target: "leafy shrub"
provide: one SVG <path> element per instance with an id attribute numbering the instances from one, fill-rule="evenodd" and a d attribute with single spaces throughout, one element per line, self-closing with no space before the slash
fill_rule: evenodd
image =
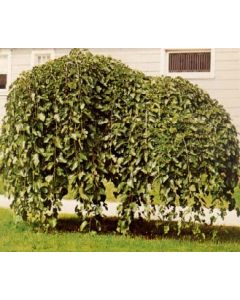
<path id="1" fill-rule="evenodd" d="M 145 77 L 142 73 L 133 71 L 120 62 L 103 56 L 94 56 L 89 52 L 73 50 L 69 55 L 40 66 L 34 67 L 32 71 L 23 73 L 13 84 L 9 93 L 6 108 L 7 114 L 4 121 L 2 133 L 2 139 L 3 165 L 9 194 L 13 196 L 12 206 L 16 213 L 29 222 L 41 225 L 52 226 L 56 224 L 57 214 L 61 207 L 61 200 L 67 191 L 69 181 L 75 193 L 75 197 L 79 202 L 76 211 L 83 220 L 83 224 L 87 224 L 84 220 L 90 218 L 97 222 L 102 213 L 102 207 L 105 201 L 105 191 L 102 179 L 110 179 L 112 174 L 117 173 L 118 165 L 114 152 L 118 135 L 128 131 L 128 124 L 122 124 L 121 121 L 135 105 L 135 99 L 139 97 Z M 120 128 L 113 133 L 113 125 L 119 123 Z M 85 216 L 84 211 L 88 211 Z"/>
<path id="2" fill-rule="evenodd" d="M 179 207 L 186 208 L 180 215 L 179 224 L 180 229 L 186 213 L 192 211 L 194 219 L 204 222 L 205 208 L 220 208 L 223 216 L 226 209 L 234 209 L 233 190 L 237 181 L 237 174 L 239 151 L 236 131 L 224 109 L 199 88 L 180 78 L 173 79 L 169 77 L 151 78 L 140 72 L 132 70 L 120 62 L 108 57 L 92 55 L 89 51 L 73 50 L 69 55 L 36 67 L 31 71 L 24 73 L 12 84 L 6 107 L 7 112 L 2 129 L 1 146 L 4 173 L 9 194 L 13 196 L 12 206 L 16 214 L 29 222 L 46 228 L 55 226 L 62 199 L 66 193 L 70 182 L 78 203 L 76 211 L 82 221 L 81 230 L 93 224 L 101 231 L 102 208 L 106 206 L 104 180 L 113 182 L 116 188 L 116 193 L 121 202 L 119 206 L 119 232 L 127 232 L 135 214 L 148 219 L 154 212 L 164 221 L 174 219 L 179 211 Z M 159 190 L 159 205 L 154 205 L 153 187 Z"/>
<path id="3" fill-rule="evenodd" d="M 225 214 L 227 209 L 232 210 L 235 206 L 235 201 L 233 196 L 234 188 L 237 184 L 239 165 L 239 148 L 236 130 L 232 124 L 229 115 L 217 101 L 210 98 L 208 94 L 186 80 L 179 78 L 164 77 L 152 79 L 151 94 L 151 102 L 159 103 L 161 112 L 155 126 L 159 128 L 155 133 L 156 146 L 154 147 L 156 152 L 155 159 L 159 168 L 157 176 L 159 187 L 160 201 L 162 205 L 162 215 L 165 214 L 167 218 L 175 216 L 177 210 L 179 216 L 179 206 L 186 209 L 180 215 L 180 226 L 186 215 L 187 219 L 202 222 L 207 221 L 209 213 L 213 212 L 211 222 L 215 220 L 213 209 L 219 208 L 222 218 Z M 166 205 L 171 213 L 166 215 Z M 208 212 L 206 216 L 206 207 Z"/>

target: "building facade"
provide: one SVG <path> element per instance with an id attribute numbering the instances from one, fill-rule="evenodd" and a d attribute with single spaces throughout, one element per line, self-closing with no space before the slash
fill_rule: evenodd
<path id="1" fill-rule="evenodd" d="M 209 93 L 211 97 L 217 99 L 225 108 L 230 114 L 233 122 L 237 128 L 240 135 L 240 48 L 178 49 L 152 48 L 111 48 L 88 49 L 93 53 L 98 54 L 109 55 L 122 61 L 133 68 L 142 71 L 147 75 L 156 76 L 164 75 L 175 76 L 181 76 L 196 84 Z M 5 112 L 5 105 L 9 86 L 18 76 L 23 71 L 31 69 L 34 66 L 69 53 L 70 49 L 55 49 L 51 48 L 47 49 L 30 49 L 16 48 L 14 49 L 0 49 L 0 118 L 2 118 Z"/>

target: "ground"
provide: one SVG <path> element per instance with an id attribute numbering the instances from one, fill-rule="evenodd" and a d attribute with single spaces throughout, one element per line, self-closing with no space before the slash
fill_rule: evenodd
<path id="1" fill-rule="evenodd" d="M 132 236 L 121 236 L 112 232 L 98 235 L 99 234 L 87 233 L 83 234 L 78 232 L 65 224 L 76 224 L 76 220 L 72 220 L 72 216 L 66 215 L 61 216 L 60 225 L 56 231 L 51 233 L 35 232 L 28 225 L 21 223 L 16 223 L 15 217 L 9 209 L 0 209 L 0 251 L 45 251 L 49 252 L 70 251 L 94 251 L 98 252 L 113 251 L 122 251 L 127 252 L 136 251 L 140 252 L 179 251 L 225 251 L 240 251 L 240 228 L 224 227 L 219 228 L 218 233 L 218 238 L 214 240 L 208 238 L 204 241 L 192 241 L 188 235 L 181 237 L 181 239 L 174 237 L 162 238 L 151 236 L 140 236 L 136 235 Z"/>

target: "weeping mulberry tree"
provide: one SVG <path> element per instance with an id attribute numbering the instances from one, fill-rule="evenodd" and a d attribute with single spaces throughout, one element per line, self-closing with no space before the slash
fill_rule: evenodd
<path id="1" fill-rule="evenodd" d="M 154 212 L 163 221 L 174 219 L 180 207 L 192 212 L 195 221 L 205 222 L 205 208 L 219 208 L 222 214 L 228 209 L 234 209 L 233 190 L 237 182 L 239 151 L 236 130 L 224 109 L 199 88 L 180 78 L 173 79 L 169 77 L 151 78 L 131 69 L 122 63 L 109 57 L 94 55 L 87 51 L 73 50 L 70 54 L 36 67 L 30 71 L 22 73 L 11 86 L 6 106 L 6 115 L 3 122 L 1 140 L 2 167 L 8 192 L 12 199 L 12 207 L 15 213 L 30 223 L 47 228 L 55 226 L 62 199 L 67 194 L 70 183 L 77 203 L 76 212 L 82 222 L 81 229 L 94 225 L 100 231 L 103 208 L 107 206 L 103 180 L 113 181 L 119 202 L 118 229 L 121 233 L 128 231 L 134 216 L 149 219 Z M 179 228 L 186 219 L 180 214 Z M 154 197 L 153 189 L 158 190 L 158 202 Z"/>

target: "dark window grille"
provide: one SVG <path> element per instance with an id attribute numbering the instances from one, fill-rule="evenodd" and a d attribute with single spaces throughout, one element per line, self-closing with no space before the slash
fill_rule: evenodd
<path id="1" fill-rule="evenodd" d="M 5 74 L 0 74 L 0 89 L 6 89 L 7 83 L 7 75 Z"/>
<path id="2" fill-rule="evenodd" d="M 209 52 L 189 52 L 187 53 L 169 53 L 169 72 L 210 72 L 211 66 L 211 53 Z"/>

